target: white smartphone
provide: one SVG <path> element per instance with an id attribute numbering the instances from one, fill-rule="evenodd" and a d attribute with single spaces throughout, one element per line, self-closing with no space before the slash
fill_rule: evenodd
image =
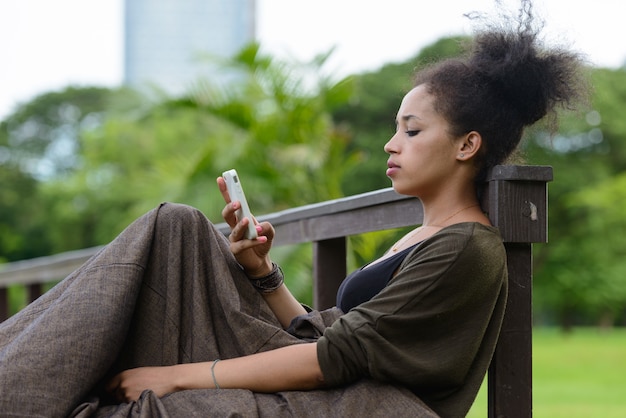
<path id="1" fill-rule="evenodd" d="M 245 216 L 249 219 L 248 227 L 244 236 L 248 239 L 256 239 L 258 235 L 257 234 L 256 227 L 251 213 L 238 175 L 235 169 L 230 169 L 232 170 L 225 171 L 222 175 L 225 181 L 231 201 L 239 201 L 241 205 L 241 209 L 237 210 L 236 215 L 239 222 Z"/>

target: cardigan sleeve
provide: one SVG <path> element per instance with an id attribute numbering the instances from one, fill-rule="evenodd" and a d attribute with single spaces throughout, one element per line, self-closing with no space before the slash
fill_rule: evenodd
<path id="1" fill-rule="evenodd" d="M 366 377 L 403 384 L 415 391 L 447 389 L 462 384 L 478 352 L 506 278 L 506 256 L 502 242 L 496 229 L 473 223 L 464 223 L 445 228 L 424 242 L 409 254 L 401 266 L 398 273 L 378 295 L 348 312 L 327 328 L 317 344 L 318 359 L 327 385 L 340 385 Z"/>

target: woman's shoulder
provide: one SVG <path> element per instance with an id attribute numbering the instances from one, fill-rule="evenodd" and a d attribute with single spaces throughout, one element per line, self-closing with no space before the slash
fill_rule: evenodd
<path id="1" fill-rule="evenodd" d="M 416 263 L 421 263 L 427 260 L 440 260 L 445 259 L 449 262 L 467 259 L 476 261 L 483 260 L 499 264 L 506 258 L 503 242 L 498 228 L 477 222 L 462 222 L 445 227 L 416 246 L 406 257 L 401 268 Z"/>
<path id="2" fill-rule="evenodd" d="M 418 245 L 403 261 L 396 276 L 389 282 L 408 292 L 416 289 L 417 300 L 423 301 L 426 294 L 430 295 L 432 303 L 445 303 L 455 298 L 464 300 L 468 297 L 480 298 L 493 293 L 507 280 L 507 258 L 503 242 L 497 228 L 473 222 L 452 225 L 443 229 Z"/>
<path id="3" fill-rule="evenodd" d="M 464 247 L 471 244 L 494 244 L 492 243 L 502 244 L 502 239 L 498 228 L 490 225 L 486 225 L 478 222 L 461 222 L 443 228 L 421 243 L 416 250 L 430 246 L 445 244 L 455 246 Z"/>

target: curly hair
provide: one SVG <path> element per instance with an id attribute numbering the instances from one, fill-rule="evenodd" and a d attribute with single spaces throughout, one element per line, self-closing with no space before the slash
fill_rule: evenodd
<path id="1" fill-rule="evenodd" d="M 483 181 L 490 168 L 505 161 L 515 151 L 521 140 L 525 128 L 550 115 L 550 129 L 555 132 L 557 125 L 557 108 L 573 109 L 575 104 L 585 99 L 588 92 L 588 84 L 584 75 L 584 61 L 580 55 L 560 48 L 544 49 L 537 38 L 541 28 L 535 26 L 531 2 L 522 0 L 518 16 L 515 20 L 516 25 L 490 25 L 487 29 L 477 32 L 471 41 L 469 53 L 462 58 L 445 60 L 425 68 L 415 74 L 414 85 L 426 85 L 429 93 L 434 96 L 435 109 L 449 122 L 452 136 L 459 136 L 472 131 L 480 132 L 483 140 L 483 148 L 477 162 L 479 168 L 477 181 Z M 466 15 L 474 20 L 478 16 Z"/>

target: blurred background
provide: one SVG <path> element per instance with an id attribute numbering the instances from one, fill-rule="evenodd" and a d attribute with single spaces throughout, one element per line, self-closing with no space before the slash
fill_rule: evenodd
<path id="1" fill-rule="evenodd" d="M 389 0 L 384 3 L 322 0 L 306 4 L 285 0 L 93 0 L 25 0 L 0 4 L 0 264 L 104 245 L 135 218 L 165 200 L 194 205 L 218 223 L 223 204 L 214 180 L 224 169 L 238 168 L 253 212 L 260 214 L 387 187 L 386 156 L 381 147 L 395 130 L 394 117 L 401 99 L 410 86 L 413 69 L 434 60 L 461 54 L 461 44 L 476 23 L 463 15 L 474 10 L 491 12 L 493 0 L 423 3 L 406 0 Z M 534 246 L 535 390 L 535 417 L 626 417 L 626 355 L 626 117 L 626 33 L 619 1 L 601 0 L 584 5 L 558 0 L 534 1 L 538 15 L 545 19 L 546 44 L 566 46 L 586 55 L 594 91 L 591 106 L 578 113 L 564 113 L 558 134 L 551 137 L 541 125 L 527 132 L 522 151 L 526 164 L 553 165 L 555 179 L 549 186 L 549 243 Z M 306 303 L 311 300 L 311 248 L 305 245 L 276 249 L 275 258 L 283 265 L 291 289 Z M 403 230 L 351 237 L 350 264 L 353 268 L 382 253 Z M 28 303 L 25 288 L 12 285 L 8 290 L 11 314 Z M 484 416 L 482 393 L 471 416 Z M 503 2 L 514 9 L 516 1 Z"/>

